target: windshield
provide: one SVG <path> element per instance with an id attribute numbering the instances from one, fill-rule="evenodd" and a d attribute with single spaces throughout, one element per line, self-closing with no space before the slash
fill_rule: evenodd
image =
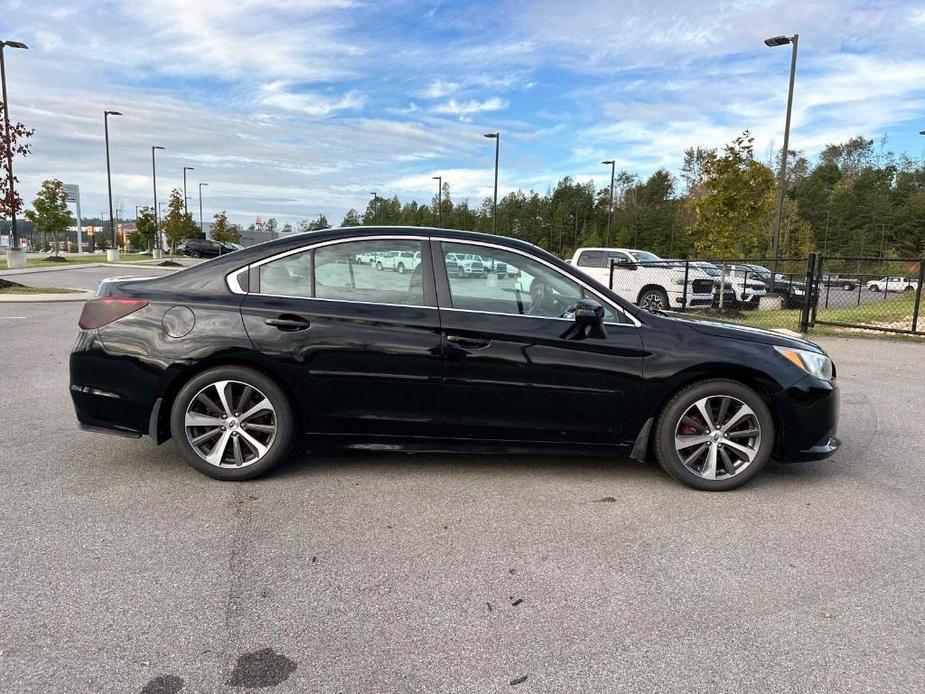
<path id="1" fill-rule="evenodd" d="M 632 252 L 638 262 L 647 262 L 658 261 L 663 260 L 655 254 L 650 252 L 634 250 Z"/>

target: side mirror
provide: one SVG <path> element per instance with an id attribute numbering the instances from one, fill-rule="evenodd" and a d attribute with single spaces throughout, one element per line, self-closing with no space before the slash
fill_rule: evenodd
<path id="1" fill-rule="evenodd" d="M 587 338 L 605 339 L 607 335 L 604 325 L 604 307 L 597 301 L 590 299 L 580 299 L 569 310 L 574 315 L 574 324 L 568 328 L 562 336 L 563 339 L 581 340 Z"/>

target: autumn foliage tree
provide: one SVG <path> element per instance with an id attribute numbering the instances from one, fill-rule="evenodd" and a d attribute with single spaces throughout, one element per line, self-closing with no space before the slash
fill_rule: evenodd
<path id="1" fill-rule="evenodd" d="M 214 216 L 210 234 L 213 240 L 225 243 L 230 242 L 235 243 L 239 241 L 240 237 L 240 233 L 237 226 L 229 222 L 227 218 L 226 212 L 222 210 Z"/>
<path id="2" fill-rule="evenodd" d="M 29 155 L 31 151 L 31 145 L 26 141 L 34 134 L 34 130 L 26 128 L 22 123 L 11 121 L 9 137 L 4 129 L 0 128 L 0 184 L 0 219 L 11 219 L 12 216 L 21 212 L 23 207 L 23 200 L 14 189 L 19 179 L 13 176 L 14 187 L 10 188 L 10 168 L 13 158 L 17 156 L 23 157 Z M 0 100 L 0 124 L 5 119 L 5 104 Z"/>

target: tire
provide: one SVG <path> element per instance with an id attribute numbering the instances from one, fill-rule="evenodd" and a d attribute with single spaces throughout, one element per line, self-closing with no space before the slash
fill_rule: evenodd
<path id="1" fill-rule="evenodd" d="M 381 262 L 382 261 L 377 261 L 376 265 L 376 269 L 377 271 L 381 271 L 383 270 L 383 266 Z"/>
<path id="2" fill-rule="evenodd" d="M 170 422 L 173 440 L 188 464 L 199 472 L 219 480 L 236 481 L 253 479 L 267 472 L 286 458 L 296 437 L 297 426 L 292 406 L 287 396 L 275 382 L 261 373 L 245 367 L 228 366 L 213 368 L 197 375 L 181 388 L 173 403 Z M 225 383 L 224 390 L 232 417 L 224 416 L 224 407 L 218 394 L 216 383 Z M 244 422 L 238 417 L 265 400 L 271 409 L 261 408 Z M 187 415 L 197 418 L 203 424 L 187 427 Z M 250 395 L 242 404 L 240 399 L 245 396 L 246 386 L 251 389 Z M 210 434 L 202 443 L 195 445 L 192 441 Z M 235 412 L 234 408 L 243 405 L 244 412 Z M 211 401 L 212 409 L 207 406 L 206 401 Z M 215 456 L 211 463 L 207 458 Z M 201 393 L 206 400 L 198 398 Z M 254 440 L 259 446 L 251 445 Z"/>
<path id="3" fill-rule="evenodd" d="M 767 405 L 758 393 L 740 382 L 726 379 L 711 379 L 692 384 L 679 391 L 665 404 L 656 420 L 654 434 L 655 458 L 663 469 L 676 479 L 692 488 L 707 491 L 726 491 L 742 486 L 760 473 L 770 459 L 775 435 L 773 418 Z M 714 426 L 708 428 L 698 406 L 705 398 Z M 680 449 L 676 444 L 676 435 L 690 437 Z M 715 430 L 725 422 L 732 424 L 726 437 L 724 432 Z M 743 404 L 749 408 L 749 412 L 736 419 Z M 710 455 L 714 461 L 714 475 L 710 475 Z M 729 400 L 725 414 L 722 410 L 723 398 Z M 757 430 L 757 436 L 742 436 Z M 743 447 L 748 453 L 739 452 Z M 736 443 L 739 449 L 731 448 Z M 687 465 L 682 455 L 687 456 Z M 714 441 L 715 433 L 720 437 Z"/>
<path id="4" fill-rule="evenodd" d="M 465 270 L 461 267 L 459 267 L 457 271 L 458 277 L 460 279 L 464 279 L 466 278 L 466 274 Z"/>
<path id="5" fill-rule="evenodd" d="M 196 259 L 197 259 L 200 257 L 200 253 L 197 251 L 193 251 L 190 253 L 190 257 Z"/>
<path id="6" fill-rule="evenodd" d="M 877 285 L 872 285 L 868 287 L 868 290 L 872 292 L 879 292 L 879 286 Z"/>
<path id="7" fill-rule="evenodd" d="M 652 308 L 665 311 L 670 310 L 669 300 L 665 290 L 658 287 L 643 290 L 639 295 L 637 303 L 640 307 L 647 308 Z"/>
<path id="8" fill-rule="evenodd" d="M 849 283 L 845 283 L 842 285 L 842 289 L 846 291 L 850 291 L 854 289 L 853 285 Z"/>
<path id="9" fill-rule="evenodd" d="M 914 287 L 910 285 L 907 285 L 904 290 L 905 292 L 909 292 L 914 290 Z"/>
<path id="10" fill-rule="evenodd" d="M 405 274 L 405 267 L 403 263 L 399 263 L 398 267 L 397 268 L 397 272 L 402 275 Z"/>

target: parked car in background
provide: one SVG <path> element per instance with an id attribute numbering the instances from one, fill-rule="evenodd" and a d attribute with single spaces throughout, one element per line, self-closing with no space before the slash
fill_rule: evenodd
<path id="1" fill-rule="evenodd" d="M 918 288 L 918 281 L 909 277 L 893 276 L 888 276 L 866 282 L 866 287 L 869 291 L 876 292 L 890 292 L 913 291 Z"/>
<path id="2" fill-rule="evenodd" d="M 821 285 L 828 287 L 837 287 L 846 291 L 852 291 L 858 289 L 859 280 L 855 278 L 850 278 L 831 273 L 822 274 L 821 281 Z"/>
<path id="3" fill-rule="evenodd" d="M 763 266 L 749 263 L 734 263 L 727 266 L 731 269 L 742 272 L 744 276 L 756 278 L 766 285 L 768 294 L 776 294 L 782 296 L 784 308 L 793 309 L 802 307 L 807 288 L 804 282 L 794 280 L 792 276 L 776 273 Z M 818 302 L 818 295 L 816 295 L 813 300 Z"/>
<path id="4" fill-rule="evenodd" d="M 470 254 L 451 253 L 446 257 L 447 270 L 448 274 L 457 276 L 462 278 L 469 277 L 481 277 L 485 275 L 486 271 L 486 266 L 480 255 Z"/>
<path id="5" fill-rule="evenodd" d="M 419 252 L 404 251 L 387 251 L 389 252 L 379 254 L 375 262 L 376 269 L 380 271 L 387 270 L 391 270 L 402 274 L 412 271 L 417 268 L 421 261 L 421 257 Z"/>
<path id="6" fill-rule="evenodd" d="M 166 276 L 110 282 L 84 305 L 70 359 L 70 392 L 81 428 L 131 437 L 151 436 L 157 444 L 172 438 L 178 451 L 194 469 L 220 480 L 241 481 L 262 475 L 287 458 L 298 440 L 301 460 L 306 446 L 451 451 L 544 452 L 571 458 L 582 453 L 656 461 L 677 480 L 697 489 L 720 491 L 737 487 L 756 477 L 770 463 L 821 459 L 837 451 L 838 386 L 834 364 L 820 347 L 794 336 L 642 309 L 555 256 L 520 240 L 454 230 L 389 227 L 368 229 L 346 228 L 280 238 Z M 360 252 L 395 250 L 422 254 L 421 266 L 405 276 L 353 266 Z M 518 267 L 517 287 L 489 276 L 463 278 L 447 271 L 451 256 L 458 267 L 466 258 L 492 258 Z M 109 455 L 137 456 L 140 448 L 111 446 Z"/>
<path id="7" fill-rule="evenodd" d="M 182 241 L 176 248 L 177 252 L 190 257 L 195 258 L 218 257 L 216 256 L 234 252 L 238 249 L 230 245 L 219 242 L 209 239 L 202 239 L 192 238 Z"/>
<path id="8" fill-rule="evenodd" d="M 718 306 L 721 293 L 723 306 L 747 308 L 758 308 L 761 297 L 767 295 L 767 285 L 753 274 L 742 270 L 735 270 L 725 266 L 703 261 L 676 261 L 682 268 L 686 262 L 690 267 L 695 267 L 714 278 L 715 295 L 714 306 Z"/>
<path id="9" fill-rule="evenodd" d="M 699 268 L 690 268 L 686 271 L 684 267 L 663 259 L 651 252 L 636 249 L 616 248 L 578 248 L 569 262 L 596 280 L 608 286 L 611 281 L 611 262 L 614 266 L 612 289 L 624 298 L 642 307 L 663 310 L 675 308 L 710 307 L 714 300 L 714 278 Z M 685 278 L 688 284 L 685 293 Z"/>

